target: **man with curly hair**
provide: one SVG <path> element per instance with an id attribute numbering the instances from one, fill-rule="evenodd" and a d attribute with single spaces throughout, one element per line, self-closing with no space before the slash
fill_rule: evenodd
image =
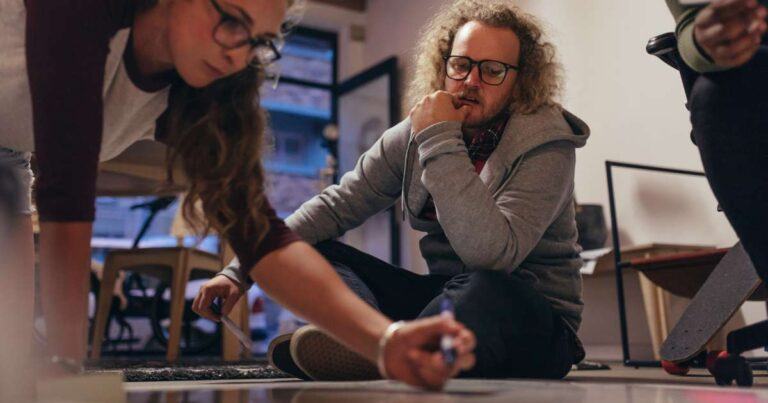
<path id="1" fill-rule="evenodd" d="M 538 22 L 506 1 L 462 0 L 445 6 L 426 27 L 416 49 L 416 72 L 409 91 L 414 105 L 409 118 L 383 133 L 380 139 L 360 158 L 354 170 L 304 204 L 285 223 L 330 260 L 347 284 L 363 299 L 394 320 L 407 320 L 440 314 L 443 300 L 449 297 L 455 307 L 455 316 L 477 335 L 476 365 L 461 376 L 490 378 L 511 377 L 561 378 L 585 355 L 577 336 L 583 303 L 573 195 L 576 148 L 584 146 L 590 133 L 587 125 L 555 102 L 561 80 L 553 46 L 544 40 Z M 413 229 L 426 233 L 419 245 L 431 273 L 423 276 L 395 267 L 353 248 L 332 240 L 394 204 L 399 197 Z M 270 359 L 276 366 L 298 375 L 320 380 L 376 378 L 376 371 L 316 328 L 304 326 L 291 336 L 280 338 L 270 347 Z M 225 269 L 234 280 L 235 270 Z M 427 380 L 432 374 L 421 373 Z"/>

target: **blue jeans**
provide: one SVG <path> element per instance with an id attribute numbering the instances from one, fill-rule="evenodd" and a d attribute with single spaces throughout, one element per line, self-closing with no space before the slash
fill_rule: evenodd
<path id="1" fill-rule="evenodd" d="M 314 245 L 333 265 L 346 284 L 363 300 L 393 320 L 407 320 L 438 315 L 442 298 L 449 297 L 454 304 L 456 319 L 473 331 L 477 337 L 476 364 L 474 368 L 461 374 L 462 377 L 503 378 L 542 378 L 559 379 L 567 375 L 572 365 L 583 360 L 584 352 L 578 339 L 560 316 L 553 311 L 548 301 L 526 283 L 502 272 L 480 270 L 455 276 L 433 275 L 422 276 L 389 264 L 349 246 L 332 240 Z"/>

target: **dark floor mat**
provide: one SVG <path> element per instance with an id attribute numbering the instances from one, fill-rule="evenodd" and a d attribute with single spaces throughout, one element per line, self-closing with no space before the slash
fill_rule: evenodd
<path id="1" fill-rule="evenodd" d="M 203 359 L 189 359 L 172 364 L 163 361 L 135 359 L 127 359 L 123 360 L 105 360 L 94 362 L 87 362 L 85 371 L 92 373 L 121 371 L 126 382 L 186 381 L 201 380 L 267 379 L 289 378 L 292 377 L 270 366 L 262 360 L 250 360 L 231 363 L 226 363 L 219 360 Z"/>
<path id="2" fill-rule="evenodd" d="M 582 371 L 603 370 L 611 370 L 610 366 L 599 362 L 589 361 L 584 360 L 578 364 L 574 365 L 572 369 L 574 371 Z"/>

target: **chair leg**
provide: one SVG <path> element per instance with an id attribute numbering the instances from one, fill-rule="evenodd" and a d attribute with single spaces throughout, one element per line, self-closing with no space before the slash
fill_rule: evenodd
<path id="1" fill-rule="evenodd" d="M 239 325 L 244 334 L 250 337 L 251 333 L 250 324 L 250 312 L 247 295 L 244 295 L 241 299 L 239 303 L 241 305 L 240 314 L 241 312 Z M 243 351 L 241 355 L 242 358 L 250 358 L 253 352 L 249 351 Z"/>
<path id="2" fill-rule="evenodd" d="M 105 262 L 95 315 L 95 319 L 92 331 L 92 337 L 91 358 L 96 359 L 100 358 L 105 331 L 110 313 L 111 305 L 113 299 L 114 287 L 119 272 L 119 268 L 113 265 L 110 258 Z"/>
<path id="3" fill-rule="evenodd" d="M 222 326 L 222 359 L 225 361 L 235 361 L 239 360 L 240 356 L 241 347 L 236 337 L 228 330 Z M 238 302 L 233 308 L 228 316 L 236 325 L 241 326 L 241 322 L 243 306 L 242 302 Z M 245 300 L 246 307 L 247 305 L 247 297 L 244 295 L 241 299 L 241 301 Z M 248 331 L 246 335 L 250 334 Z"/>
<path id="4" fill-rule="evenodd" d="M 187 265 L 188 259 L 186 251 L 179 254 L 179 260 L 176 267 L 173 268 L 172 273 L 171 295 L 170 308 L 170 323 L 169 334 L 166 359 L 170 362 L 175 362 L 179 355 L 182 323 L 184 310 L 186 288 L 189 277 L 189 271 Z"/>
<path id="5" fill-rule="evenodd" d="M 222 359 L 225 361 L 236 361 L 242 358 L 250 357 L 252 352 L 244 350 L 237 339 L 231 332 L 224 328 L 222 338 Z M 243 295 L 238 303 L 234 307 L 228 316 L 243 332 L 246 336 L 250 336 L 249 313 L 247 296 Z"/>
<path id="6" fill-rule="evenodd" d="M 236 337 L 230 331 L 225 328 L 221 340 L 221 344 L 222 359 L 225 361 L 237 361 L 243 358 L 247 358 L 251 356 L 251 352 L 244 349 L 240 344 Z M 248 297 L 243 295 L 228 316 L 243 332 L 247 336 L 251 336 L 250 315 L 248 307 Z"/>

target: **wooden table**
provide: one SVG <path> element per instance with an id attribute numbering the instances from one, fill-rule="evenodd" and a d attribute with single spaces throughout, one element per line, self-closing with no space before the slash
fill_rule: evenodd
<path id="1" fill-rule="evenodd" d="M 145 195 L 166 196 L 182 193 L 186 187 L 186 180 L 180 168 L 175 166 L 173 177 L 176 184 L 172 185 L 167 184 L 167 178 L 166 157 L 167 147 L 161 143 L 153 141 L 140 141 L 130 147 L 116 158 L 100 164 L 96 188 L 98 196 L 141 196 Z"/>
<path id="2" fill-rule="evenodd" d="M 707 274 L 706 267 L 695 265 L 719 261 L 723 251 L 711 246 L 676 244 L 650 243 L 626 248 L 622 248 L 622 260 L 632 262 L 631 270 L 623 270 L 627 320 L 635 326 L 628 326 L 627 332 L 636 348 L 648 341 L 655 360 L 659 359 L 658 350 L 678 315 L 679 308 L 686 305 L 687 301 L 679 296 L 689 294 L 698 288 Z M 616 299 L 615 282 L 614 254 L 612 251 L 599 257 L 592 272 L 584 275 L 584 291 L 585 309 L 580 334 L 586 344 L 603 345 L 613 345 L 620 342 L 619 328 L 606 330 L 605 323 L 618 323 L 619 319 L 615 303 Z M 641 321 L 648 325 L 646 336 L 642 330 Z M 689 262 L 682 270 L 678 270 L 683 261 Z M 642 304 L 632 304 L 631 299 L 634 299 Z M 698 256 L 698 259 L 688 260 L 693 256 Z"/>

